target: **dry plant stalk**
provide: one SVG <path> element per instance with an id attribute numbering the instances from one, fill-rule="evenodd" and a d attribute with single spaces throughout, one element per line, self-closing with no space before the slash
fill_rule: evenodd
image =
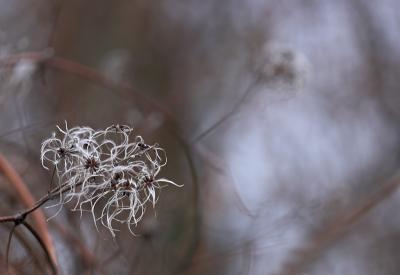
<path id="1" fill-rule="evenodd" d="M 0 154 L 0 169 L 8 179 L 15 190 L 18 194 L 21 201 L 25 206 L 29 208 L 34 206 L 35 200 L 33 196 L 22 179 L 17 172 L 4 156 Z M 33 212 L 32 215 L 33 219 L 36 223 L 38 232 L 50 253 L 53 262 L 57 264 L 57 259 L 52 239 L 49 232 L 44 214 L 42 210 L 38 208 L 38 211 Z"/>

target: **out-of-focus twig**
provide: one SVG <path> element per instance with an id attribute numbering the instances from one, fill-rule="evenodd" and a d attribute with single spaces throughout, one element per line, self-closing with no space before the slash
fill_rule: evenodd
<path id="1" fill-rule="evenodd" d="M 35 130 L 36 129 L 39 127 L 41 127 L 49 125 L 56 123 L 56 120 L 50 120 L 52 121 L 44 122 L 40 122 L 32 123 L 26 126 L 20 127 L 18 127 L 14 129 L 8 130 L 4 132 L 0 133 L 0 138 L 3 138 L 7 136 L 12 135 L 19 132 Z"/>
<path id="2" fill-rule="evenodd" d="M 200 243 L 200 238 L 201 238 L 200 234 L 201 216 L 199 212 L 199 194 L 198 177 L 195 166 L 194 160 L 193 160 L 191 147 L 181 138 L 177 137 L 178 141 L 180 142 L 185 154 L 188 161 L 194 187 L 192 201 L 192 215 L 193 223 L 192 221 L 193 235 L 192 240 L 186 251 L 184 258 L 176 268 L 176 273 L 180 273 L 186 271 L 191 264 L 192 264 L 192 260 L 195 255 Z"/>
<path id="3" fill-rule="evenodd" d="M 54 274 L 57 274 L 57 266 L 55 262 L 53 262 L 51 254 L 47 247 L 45 242 L 41 239 L 40 235 L 36 232 L 34 228 L 29 225 L 25 220 L 28 215 L 34 212 L 47 202 L 53 199 L 57 196 L 69 190 L 68 186 L 64 184 L 58 187 L 57 187 L 50 191 L 44 196 L 36 202 L 35 202 L 33 206 L 17 214 L 6 216 L 0 216 L 0 223 L 13 223 L 17 225 L 23 224 L 26 227 L 39 243 L 44 251 Z M 75 185 L 78 186 L 82 184 L 81 182 Z"/>
<path id="4" fill-rule="evenodd" d="M 84 265 L 90 266 L 94 263 L 95 259 L 93 255 L 89 249 L 77 238 L 68 230 L 58 222 L 55 222 L 51 224 L 53 224 L 57 230 L 65 240 L 69 242 L 74 248 L 78 250 L 79 253 L 82 258 L 82 261 L 86 264 Z"/>
<path id="5" fill-rule="evenodd" d="M 13 226 L 10 231 L 9 234 L 8 241 L 7 239 L 6 251 L 5 260 L 6 264 L 6 268 L 8 269 L 9 263 L 9 256 L 10 248 L 12 237 L 16 227 L 16 225 L 13 225 Z"/>
<path id="6" fill-rule="evenodd" d="M 30 224 L 29 224 L 24 220 L 20 223 L 25 226 L 25 227 L 35 238 L 40 245 L 43 251 L 44 251 L 48 261 L 50 263 L 52 271 L 53 274 L 57 274 L 57 268 L 55 264 L 52 260 L 50 252 L 46 246 L 46 245 L 42 239 Z"/>
<path id="7" fill-rule="evenodd" d="M 225 114 L 219 119 L 200 134 L 192 139 L 191 144 L 193 144 L 197 143 L 208 135 L 220 126 L 238 111 L 241 106 L 246 100 L 260 81 L 261 77 L 258 77 L 258 78 L 251 82 L 241 97 L 235 104 L 229 112 Z"/>
<path id="8" fill-rule="evenodd" d="M 53 222 L 52 225 L 54 225 L 63 238 L 65 240 L 72 245 L 73 248 L 77 250 L 81 257 L 83 262 L 86 267 L 92 267 L 99 272 L 103 273 L 101 274 L 106 274 L 102 267 L 97 261 L 95 256 L 87 247 L 82 241 L 73 234 L 66 228 L 64 226 L 57 222 Z"/>
<path id="9" fill-rule="evenodd" d="M 13 235 L 15 235 L 16 239 L 20 242 L 25 249 L 28 254 L 32 256 L 34 265 L 36 266 L 37 270 L 45 270 L 45 267 L 40 260 L 38 256 L 35 252 L 34 248 L 29 241 L 26 235 L 15 229 Z M 9 262 L 9 266 L 11 266 L 10 264 Z M 14 224 L 13 227 L 15 226 Z"/>
<path id="10" fill-rule="evenodd" d="M 351 228 L 355 224 L 368 213 L 372 209 L 377 206 L 390 195 L 397 190 L 400 184 L 400 178 L 398 177 L 387 182 L 375 192 L 358 204 L 358 206 L 344 213 L 340 213 L 331 223 L 314 236 L 310 242 L 310 245 L 296 252 L 296 258 L 291 262 L 285 265 L 283 270 L 278 274 L 283 275 L 294 275 L 299 274 L 327 248 L 333 243 L 345 235 Z"/>
<path id="11" fill-rule="evenodd" d="M 53 199 L 61 193 L 64 193 L 70 189 L 67 185 L 63 185 L 58 187 L 57 187 L 50 191 L 44 196 L 40 199 L 31 207 L 25 210 L 24 210 L 17 214 L 6 216 L 1 216 L 0 219 L 0 223 L 11 222 L 16 222 L 24 220 L 26 216 L 35 211 L 47 202 Z M 78 186 L 82 184 L 82 182 L 76 184 L 76 186 Z"/>
<path id="12" fill-rule="evenodd" d="M 13 187 L 16 191 L 21 201 L 25 206 L 29 208 L 35 205 L 35 200 L 33 196 L 22 179 L 16 171 L 4 156 L 0 154 L 0 169 L 5 175 L 9 180 Z M 57 259 L 55 249 L 49 232 L 44 214 L 42 210 L 38 209 L 38 211 L 33 212 L 32 215 L 38 230 L 39 234 L 43 239 L 43 241 L 51 256 L 52 262 L 57 265 Z"/>
<path id="13" fill-rule="evenodd" d="M 1 272 L 6 272 L 7 275 L 16 275 L 20 274 L 20 273 L 15 266 L 10 264 L 11 265 L 5 266 L 4 266 L 0 264 L 0 273 L 3 274 L 5 274 Z M 3 263 L 5 262 L 4 256 L 0 254 L 0 262 Z"/>
<path id="14" fill-rule="evenodd" d="M 143 100 L 143 102 L 156 109 L 166 116 L 170 122 L 175 121 L 171 112 L 156 101 L 144 93 L 141 92 L 134 88 L 127 82 L 118 82 L 93 68 L 71 60 L 55 56 L 54 57 L 52 51 L 45 51 L 39 52 L 26 52 L 7 56 L 3 58 L 0 58 L 0 67 L 13 67 L 21 60 L 29 61 L 38 65 L 48 66 L 48 67 L 62 71 L 82 78 L 102 86 L 113 90 L 121 96 L 125 96 L 122 92 L 128 92 L 138 97 Z"/>

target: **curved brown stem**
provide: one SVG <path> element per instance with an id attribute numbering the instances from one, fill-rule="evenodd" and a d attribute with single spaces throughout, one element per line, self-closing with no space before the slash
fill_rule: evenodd
<path id="1" fill-rule="evenodd" d="M 23 224 L 30 232 L 35 238 L 38 242 L 44 251 L 46 255 L 46 257 L 50 264 L 53 274 L 57 274 L 57 264 L 53 260 L 51 252 L 45 242 L 35 230 L 32 226 L 28 224 L 25 220 L 28 215 L 36 210 L 50 200 L 61 193 L 63 193 L 70 188 L 66 185 L 62 185 L 52 190 L 46 195 L 40 199 L 31 207 L 17 214 L 8 216 L 4 216 L 0 217 L 0 223 L 11 222 L 15 224 L 13 228 L 14 230 L 17 225 Z M 13 229 L 10 235 L 9 240 L 10 240 L 13 232 Z M 78 187 L 81 183 L 77 183 Z"/>
<path id="2" fill-rule="evenodd" d="M 40 199 L 31 207 L 19 213 L 14 215 L 4 216 L 0 217 L 0 223 L 9 222 L 23 221 L 26 217 L 28 215 L 33 212 L 39 208 L 47 202 L 53 199 L 53 198 L 61 193 L 64 193 L 70 189 L 67 185 L 63 185 L 58 187 L 57 187 L 52 190 L 47 194 Z M 77 183 L 76 186 L 79 186 L 83 183 Z"/>
<path id="3" fill-rule="evenodd" d="M 12 184 L 13 188 L 15 189 L 18 194 L 21 201 L 27 207 L 31 207 L 35 205 L 35 200 L 33 196 L 22 179 L 17 172 L 4 156 L 0 154 L 0 169 L 6 176 Z M 40 210 L 32 214 L 34 220 L 39 232 L 43 239 L 47 248 L 49 249 L 53 262 L 57 265 L 57 259 L 53 242 L 48 229 L 45 217 L 43 211 Z M 37 206 L 34 210 L 29 212 L 24 215 L 26 215 L 32 212 L 38 208 Z"/>
<path id="4" fill-rule="evenodd" d="M 27 253 L 32 256 L 33 262 L 37 270 L 44 270 L 45 267 L 44 266 L 40 260 L 29 240 L 28 240 L 26 235 L 22 234 L 18 230 L 14 230 L 13 237 L 15 236 L 15 239 L 19 241 L 18 242 L 22 244 L 22 245 L 25 249 L 26 253 Z M 11 266 L 9 263 L 9 267 Z M 4 226 L 6 225 L 4 224 L 3 224 Z"/>
<path id="5" fill-rule="evenodd" d="M 42 239 L 39 235 L 34 229 L 34 228 L 25 221 L 22 221 L 21 224 L 25 226 L 25 227 L 34 237 L 40 245 L 45 254 L 48 261 L 51 267 L 52 272 L 53 274 L 57 274 L 57 268 L 55 264 L 52 259 L 50 252 L 47 248 L 46 245 Z"/>

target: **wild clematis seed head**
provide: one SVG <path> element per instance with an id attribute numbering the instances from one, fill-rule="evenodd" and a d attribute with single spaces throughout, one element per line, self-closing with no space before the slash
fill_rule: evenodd
<path id="1" fill-rule="evenodd" d="M 115 223 L 126 224 L 133 235 L 132 226 L 136 226 L 143 217 L 147 206 L 156 207 L 160 190 L 168 185 L 181 186 L 170 180 L 157 177 L 161 170 L 167 163 L 166 152 L 157 144 L 152 145 L 146 144 L 141 136 L 134 136 L 132 128 L 126 125 L 113 125 L 103 130 L 95 130 L 89 127 L 76 127 L 69 129 L 66 123 L 64 130 L 57 125 L 57 132 L 43 142 L 41 148 L 41 164 L 46 169 L 53 169 L 57 184 L 56 190 L 59 196 L 59 200 L 54 206 L 62 206 L 71 201 L 76 202 L 73 210 L 82 212 L 87 211 L 91 212 L 96 228 L 99 222 L 108 229 L 115 238 Z"/>

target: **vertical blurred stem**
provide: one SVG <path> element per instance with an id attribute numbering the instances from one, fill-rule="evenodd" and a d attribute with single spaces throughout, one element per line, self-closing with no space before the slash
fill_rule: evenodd
<path id="1" fill-rule="evenodd" d="M 9 255 L 11 242 L 14 231 L 16 227 L 16 225 L 13 225 L 13 226 L 10 231 L 7 243 L 6 250 L 5 258 L 6 260 L 6 268 L 8 271 L 9 263 Z"/>

